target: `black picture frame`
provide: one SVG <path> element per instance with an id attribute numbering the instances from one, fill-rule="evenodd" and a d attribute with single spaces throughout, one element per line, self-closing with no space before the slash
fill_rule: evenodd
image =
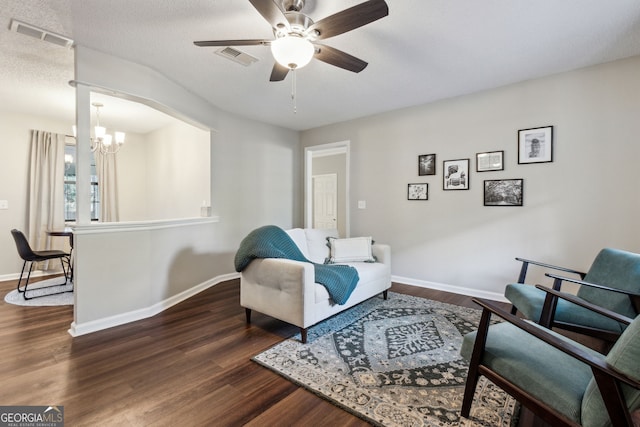
<path id="1" fill-rule="evenodd" d="M 436 154 L 426 154 L 418 156 L 418 176 L 436 175 Z"/>
<path id="2" fill-rule="evenodd" d="M 470 159 L 445 160 L 443 163 L 443 190 L 467 190 L 470 188 L 469 175 L 469 167 Z"/>
<path id="3" fill-rule="evenodd" d="M 476 153 L 476 172 L 500 171 L 504 170 L 504 151 L 493 151 L 489 152 Z"/>
<path id="4" fill-rule="evenodd" d="M 484 206 L 523 206 L 524 186 L 524 179 L 501 179 L 497 180 L 484 180 Z"/>
<path id="5" fill-rule="evenodd" d="M 428 183 L 409 183 L 407 193 L 407 200 L 428 200 Z"/>
<path id="6" fill-rule="evenodd" d="M 547 163 L 553 161 L 553 126 L 545 126 L 536 128 L 522 129 L 518 131 L 518 164 Z"/>

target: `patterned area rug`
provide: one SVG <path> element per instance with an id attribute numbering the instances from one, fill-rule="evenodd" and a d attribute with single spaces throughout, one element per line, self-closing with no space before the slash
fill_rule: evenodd
<path id="1" fill-rule="evenodd" d="M 470 420 L 459 417 L 468 365 L 459 353 L 463 335 L 477 328 L 482 311 L 391 292 L 387 301 L 378 296 L 310 328 L 308 335 L 309 344 L 301 344 L 299 334 L 252 358 L 256 362 L 274 371 L 375 425 L 390 426 L 475 426 L 507 427 L 516 424 L 517 402 L 482 376 L 477 388 Z"/>
<path id="2" fill-rule="evenodd" d="M 6 294 L 4 299 L 6 303 L 24 306 L 47 306 L 74 305 L 73 285 L 70 283 L 53 286 L 61 283 L 65 279 L 61 277 L 54 278 L 43 280 L 29 285 L 27 295 L 35 298 L 25 300 L 22 294 L 15 289 Z"/>

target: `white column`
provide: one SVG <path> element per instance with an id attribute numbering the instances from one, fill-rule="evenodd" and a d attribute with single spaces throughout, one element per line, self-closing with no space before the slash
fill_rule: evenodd
<path id="1" fill-rule="evenodd" d="M 91 221 L 90 211 L 91 181 L 91 159 L 90 122 L 90 87 L 80 84 L 76 84 L 76 125 L 77 129 L 76 148 L 76 221 L 77 225 L 88 225 Z"/>

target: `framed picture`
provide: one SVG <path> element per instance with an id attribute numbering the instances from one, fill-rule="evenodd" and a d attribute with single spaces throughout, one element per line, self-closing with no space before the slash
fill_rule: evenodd
<path id="1" fill-rule="evenodd" d="M 469 190 L 469 167 L 470 159 L 458 159 L 456 160 L 445 160 L 443 163 L 443 190 Z"/>
<path id="2" fill-rule="evenodd" d="M 497 171 L 504 170 L 504 151 L 495 151 L 491 152 L 477 153 L 476 156 L 476 172 Z"/>
<path id="3" fill-rule="evenodd" d="M 521 164 L 553 162 L 553 126 L 547 126 L 536 128 L 518 130 L 518 163 Z"/>
<path id="4" fill-rule="evenodd" d="M 428 183 L 409 183 L 408 186 L 408 194 L 407 196 L 408 200 L 428 200 Z"/>
<path id="5" fill-rule="evenodd" d="M 523 179 L 506 179 L 502 180 L 484 180 L 484 206 L 523 206 Z"/>
<path id="6" fill-rule="evenodd" d="M 424 155 L 418 155 L 418 176 L 431 175 L 436 175 L 436 154 L 426 154 Z"/>

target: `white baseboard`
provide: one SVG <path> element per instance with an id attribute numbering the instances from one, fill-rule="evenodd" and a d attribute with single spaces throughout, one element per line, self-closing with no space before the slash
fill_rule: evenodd
<path id="1" fill-rule="evenodd" d="M 34 278 L 47 276 L 57 274 L 61 274 L 63 271 L 51 271 L 33 270 L 30 277 Z M 20 278 L 20 273 L 13 273 L 11 274 L 0 275 L 0 282 L 4 281 L 17 280 Z"/>
<path id="2" fill-rule="evenodd" d="M 74 337 L 94 332 L 132 322 L 153 316 L 205 290 L 220 283 L 241 277 L 239 273 L 232 273 L 221 275 L 202 283 L 171 297 L 157 303 L 149 307 L 117 315 L 80 324 L 72 322 L 68 333 Z"/>
<path id="3" fill-rule="evenodd" d="M 157 303 L 149 307 L 117 315 L 80 324 L 72 322 L 68 333 L 74 337 L 91 333 L 143 319 L 153 316 L 213 286 L 226 281 L 239 278 L 240 273 L 231 273 L 216 277 L 193 287 L 178 294 Z M 507 302 L 503 295 L 499 293 L 485 291 L 420 280 L 397 276 L 392 276 L 392 281 L 397 283 L 448 292 L 498 301 Z"/>
<path id="4" fill-rule="evenodd" d="M 392 276 L 392 282 L 437 290 L 441 291 L 448 292 L 497 301 L 504 302 L 509 302 L 501 293 L 492 292 L 469 288 L 461 287 L 445 284 L 408 278 L 397 276 Z"/>

